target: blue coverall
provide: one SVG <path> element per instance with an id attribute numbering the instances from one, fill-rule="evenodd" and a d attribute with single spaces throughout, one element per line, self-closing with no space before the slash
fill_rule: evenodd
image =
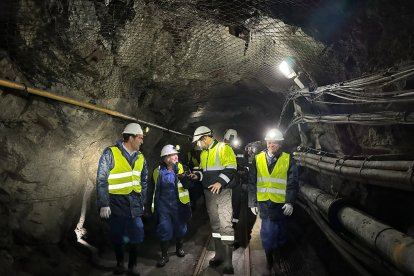
<path id="1" fill-rule="evenodd" d="M 178 184 L 178 179 L 177 175 L 178 169 L 177 164 L 173 171 L 169 171 L 164 164 L 161 163 L 157 180 L 155 184 L 154 209 L 155 216 L 157 220 L 157 227 L 156 231 L 157 235 L 161 241 L 168 241 L 174 238 L 178 239 L 184 236 L 187 231 L 187 223 L 191 216 L 191 209 L 190 204 L 183 204 L 179 199 L 177 184 Z M 184 188 L 189 189 L 192 182 L 186 177 L 180 179 L 180 180 Z"/>

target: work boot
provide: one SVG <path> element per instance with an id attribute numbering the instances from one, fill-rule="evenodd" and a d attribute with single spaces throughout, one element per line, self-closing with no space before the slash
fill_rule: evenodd
<path id="1" fill-rule="evenodd" d="M 182 239 L 177 239 L 176 242 L 176 255 L 179 257 L 184 257 L 185 255 L 185 253 L 183 249 L 183 243 Z"/>
<path id="2" fill-rule="evenodd" d="M 160 242 L 161 248 L 161 257 L 159 261 L 157 263 L 157 267 L 161 267 L 165 266 L 165 264 L 169 261 L 168 252 L 169 241 L 162 241 Z"/>
<path id="3" fill-rule="evenodd" d="M 219 266 L 223 261 L 224 255 L 224 246 L 220 238 L 214 238 L 215 252 L 215 256 L 209 261 L 209 265 L 213 267 Z"/>
<path id="4" fill-rule="evenodd" d="M 117 263 L 117 264 L 113 272 L 113 274 L 118 275 L 124 274 L 126 270 L 126 269 L 124 265 L 124 255 L 123 246 L 121 245 L 115 245 L 115 252 Z"/>
<path id="5" fill-rule="evenodd" d="M 225 259 L 223 265 L 223 274 L 234 274 L 234 270 L 232 262 L 233 248 L 231 244 L 227 244 L 224 246 L 225 250 Z"/>
<path id="6" fill-rule="evenodd" d="M 273 253 L 272 251 L 265 251 L 266 257 L 266 266 L 265 270 L 262 275 L 264 276 L 268 276 L 272 275 L 272 269 L 274 264 Z"/>

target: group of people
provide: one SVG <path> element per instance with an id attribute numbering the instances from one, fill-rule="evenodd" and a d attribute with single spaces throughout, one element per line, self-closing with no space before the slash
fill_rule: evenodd
<path id="1" fill-rule="evenodd" d="M 161 256 L 157 264 L 158 268 L 164 266 L 169 260 L 167 251 L 171 240 L 175 240 L 177 257 L 184 257 L 183 238 L 187 231 L 187 224 L 191 216 L 189 189 L 196 183 L 201 182 L 211 227 L 215 250 L 215 256 L 208 262 L 211 267 L 222 265 L 223 274 L 234 274 L 232 259 L 235 240 L 234 229 L 238 219 L 240 201 L 233 194 L 239 193 L 241 188 L 237 173 L 238 159 L 243 156 L 234 152 L 231 143 L 238 134 L 233 130 L 228 131 L 223 142 L 216 140 L 211 129 L 205 126 L 200 126 L 195 130 L 192 141 L 201 152 L 199 160 L 191 160 L 199 165 L 199 170 L 193 172 L 185 168 L 178 160 L 178 151 L 173 145 L 167 145 L 162 148 L 160 165 L 153 171 L 154 191 L 151 209 L 156 219 L 156 232 L 160 242 Z M 147 199 L 148 170 L 146 161 L 140 150 L 144 137 L 141 126 L 135 122 L 127 125 L 122 133 L 123 137 L 113 146 L 105 149 L 99 161 L 97 177 L 97 202 L 101 217 L 109 220 L 111 240 L 114 246 L 117 264 L 113 274 L 122 274 L 127 271 L 132 275 L 139 275 L 137 264 L 137 245 L 143 241 L 144 235 L 142 217 Z M 247 171 L 249 176 L 249 206 L 255 215 L 259 214 L 262 220 L 261 233 L 262 244 L 266 254 L 267 271 L 270 275 L 272 269 L 278 270 L 280 251 L 286 240 L 286 228 L 285 217 L 291 215 L 298 188 L 297 168 L 289 153 L 281 151 L 283 136 L 279 130 L 273 129 L 266 136 L 267 148 L 257 155 Z M 129 243 L 129 256 L 128 267 L 124 267 L 124 251 L 122 246 Z M 234 205 L 236 212 L 232 212 Z"/>

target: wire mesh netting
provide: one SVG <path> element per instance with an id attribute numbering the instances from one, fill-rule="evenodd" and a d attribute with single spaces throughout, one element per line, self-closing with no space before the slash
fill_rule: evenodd
<path id="1" fill-rule="evenodd" d="M 105 0 L 86 1 L 82 0 L 52 0 L 46 1 L 24 0 L 16 1 L 2 1 L 1 22 L 1 47 L 31 80 L 46 86 L 52 82 L 66 83 L 89 91 L 100 85 L 101 91 L 92 93 L 102 96 L 108 96 L 129 90 L 130 84 L 136 81 L 162 83 L 180 83 L 184 85 L 192 81 L 198 81 L 211 83 L 224 82 L 231 82 L 250 77 L 258 78 L 266 82 L 273 82 L 283 78 L 277 70 L 278 65 L 285 57 L 294 57 L 303 68 L 312 72 L 315 79 L 328 73 L 333 75 L 337 74 L 338 66 L 336 61 L 325 56 L 324 45 L 305 33 L 301 28 L 287 24 L 277 18 L 278 10 L 282 9 L 300 13 L 317 6 L 319 1 L 270 1 L 266 0 L 202 1 L 165 0 L 161 1 Z"/>

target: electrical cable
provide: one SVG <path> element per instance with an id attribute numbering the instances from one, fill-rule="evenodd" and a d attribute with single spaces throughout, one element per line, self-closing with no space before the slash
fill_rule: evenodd
<path id="1" fill-rule="evenodd" d="M 389 72 L 395 68 L 391 68 L 382 74 L 375 74 L 342 83 L 335 84 L 317 88 L 316 90 L 311 92 L 306 89 L 297 90 L 289 94 L 283 105 L 279 120 L 278 126 L 280 125 L 289 103 L 293 100 L 303 97 L 311 104 L 315 103 L 319 104 L 340 105 L 359 105 L 374 104 L 405 103 L 414 101 L 414 91 L 410 90 L 386 91 L 381 91 L 382 88 L 389 85 L 394 82 L 407 78 L 414 75 L 414 66 L 410 65 L 395 72 L 391 73 Z M 288 126 L 287 130 L 294 124 L 300 123 L 298 121 L 309 122 L 314 122 L 311 120 L 316 118 L 305 118 L 301 119 L 294 119 Z M 326 95 L 335 97 L 348 102 L 333 101 L 319 99 Z M 336 123 L 357 123 L 349 117 L 345 120 L 337 120 Z M 377 90 L 367 89 L 368 85 L 378 84 Z M 362 120 L 357 120 L 361 124 L 370 124 Z M 388 121 L 384 123 L 394 123 L 394 121 Z M 329 122 L 329 120 L 326 121 L 320 120 L 320 122 Z"/>

